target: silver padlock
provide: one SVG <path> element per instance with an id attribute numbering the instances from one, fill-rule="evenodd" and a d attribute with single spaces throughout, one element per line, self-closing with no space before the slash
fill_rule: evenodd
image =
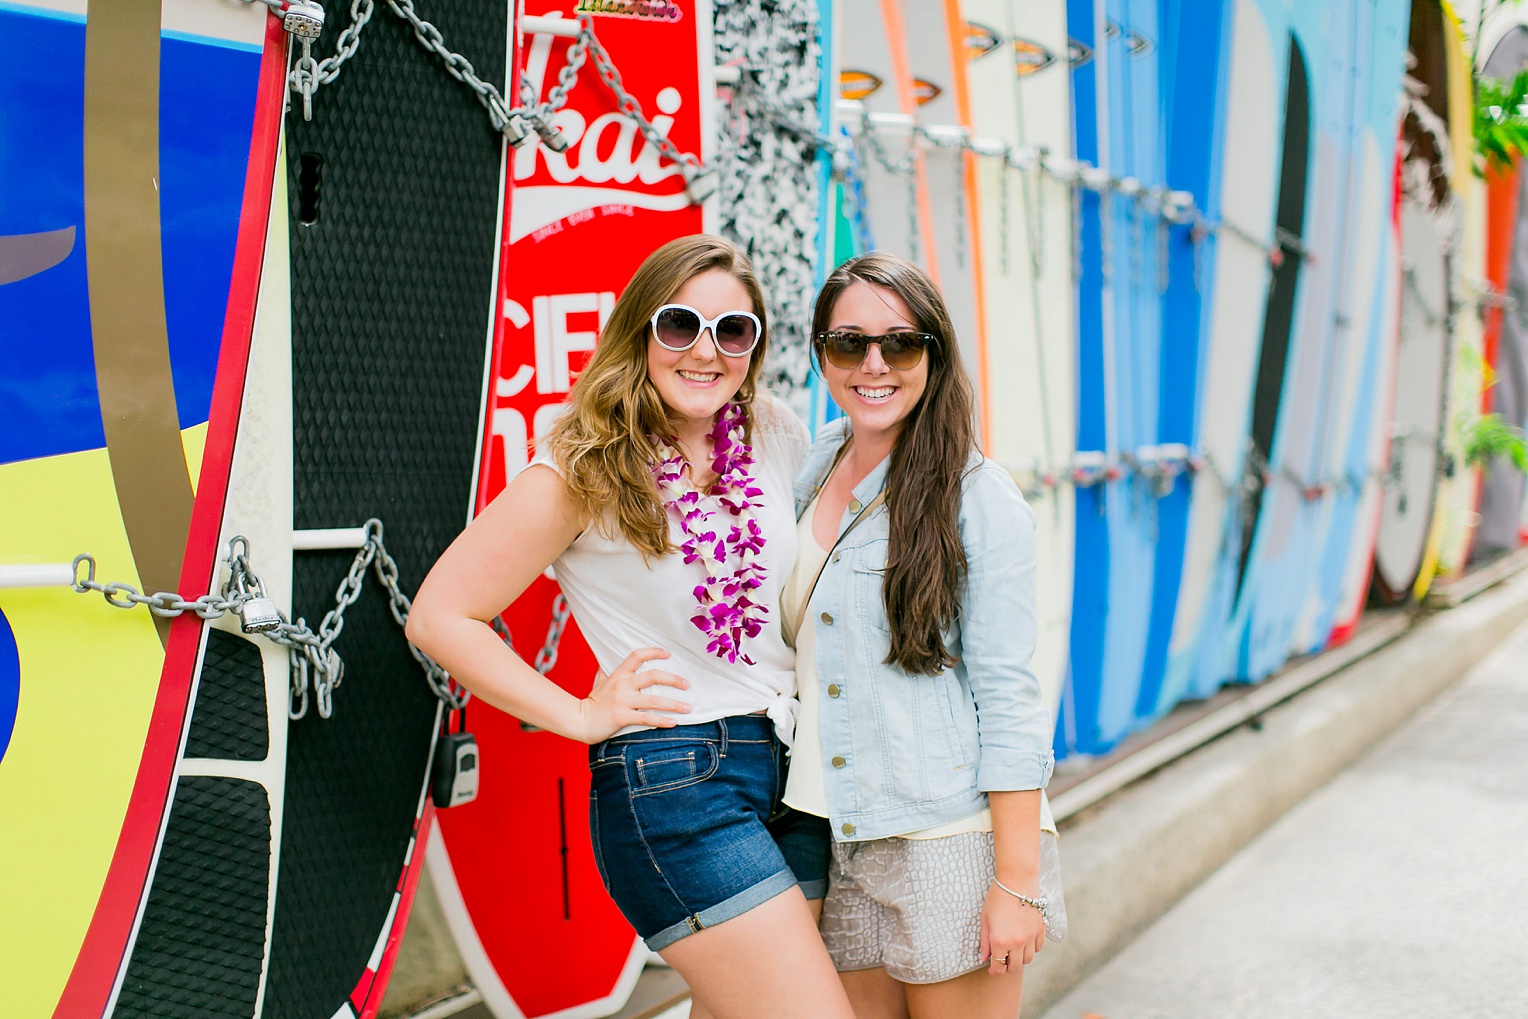
<path id="1" fill-rule="evenodd" d="M 246 634 L 264 633 L 276 630 L 282 623 L 281 614 L 274 600 L 265 596 L 262 592 L 248 598 L 239 605 L 238 610 L 241 630 Z"/>
<path id="2" fill-rule="evenodd" d="M 324 25 L 325 13 L 321 5 L 311 0 L 290 0 L 283 12 L 283 29 L 296 38 L 316 39 L 320 36 Z"/>

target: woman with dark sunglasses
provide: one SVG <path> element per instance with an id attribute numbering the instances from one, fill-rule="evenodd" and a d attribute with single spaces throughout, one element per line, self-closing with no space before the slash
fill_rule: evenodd
<path id="1" fill-rule="evenodd" d="M 616 903 L 648 945 L 680 972 L 694 992 L 697 1016 L 853 1017 L 815 926 L 827 857 L 819 821 L 787 809 L 781 802 L 795 703 L 794 655 L 781 636 L 777 596 L 796 555 L 789 489 L 807 439 L 799 419 L 757 388 L 766 340 L 762 292 L 745 254 L 723 238 L 699 236 L 669 242 L 646 259 L 616 303 L 595 352 L 537 457 L 448 549 L 423 583 L 409 619 L 408 637 L 483 701 L 547 730 L 591 745 L 591 834 L 602 877 Z M 579 699 L 538 673 L 498 639 L 488 624 L 550 564 L 602 671 L 590 696 Z"/>
<path id="2" fill-rule="evenodd" d="M 1019 1014 L 1023 968 L 1044 945 L 1047 923 L 1061 920 L 1059 895 L 1042 880 L 1042 791 L 1052 771 L 1051 722 L 1029 664 L 1036 633 L 1034 516 L 1007 471 L 978 453 L 973 434 L 972 392 L 942 297 L 921 269 L 895 256 L 875 253 L 846 262 L 829 276 L 814 307 L 814 352 L 828 392 L 846 415 L 824 428 L 797 476 L 798 560 L 783 597 L 787 635 L 796 642 L 801 704 L 785 803 L 823 819 L 833 841 L 822 935 L 860 1019 L 872 1017 L 1011 1017 Z"/>

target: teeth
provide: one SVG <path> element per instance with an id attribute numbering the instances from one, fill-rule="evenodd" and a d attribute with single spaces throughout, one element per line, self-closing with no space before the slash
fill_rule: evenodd
<path id="1" fill-rule="evenodd" d="M 855 387 L 855 390 L 858 394 L 867 399 L 883 399 L 889 397 L 896 391 L 894 387 L 888 387 L 872 389 L 861 387 Z"/>
<path id="2" fill-rule="evenodd" d="M 683 377 L 690 380 L 704 383 L 713 381 L 721 376 L 719 373 L 703 373 L 680 370 L 677 372 Z"/>

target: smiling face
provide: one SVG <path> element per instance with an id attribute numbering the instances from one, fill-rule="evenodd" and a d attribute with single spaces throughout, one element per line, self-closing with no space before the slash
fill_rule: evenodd
<path id="1" fill-rule="evenodd" d="M 908 416 L 922 399 L 927 385 L 931 353 L 927 350 L 914 368 L 900 370 L 889 367 L 882 357 L 879 344 L 871 344 L 861 365 L 851 369 L 837 368 L 824 357 L 819 360 L 830 395 L 850 420 L 856 436 L 863 440 L 878 437 L 895 440 Z M 825 331 L 856 332 L 871 335 L 920 330 L 905 301 L 893 291 L 864 282 L 854 282 L 845 288 L 835 302 Z"/>
<path id="2" fill-rule="evenodd" d="M 696 343 L 685 351 L 675 352 L 658 343 L 649 327 L 647 347 L 648 374 L 663 401 L 670 419 L 681 436 L 709 431 L 717 411 L 734 398 L 747 377 L 752 357 L 758 355 L 758 347 L 749 356 L 731 357 L 721 353 L 709 328 L 703 331 Z M 710 320 L 732 311 L 755 312 L 748 290 L 736 277 L 722 270 L 708 270 L 689 279 L 666 303 L 689 305 Z"/>

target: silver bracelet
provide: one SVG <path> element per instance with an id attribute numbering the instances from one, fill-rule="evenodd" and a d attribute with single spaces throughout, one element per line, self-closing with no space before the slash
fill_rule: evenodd
<path id="1" fill-rule="evenodd" d="M 1041 913 L 1043 920 L 1049 925 L 1050 917 L 1048 910 L 1048 899 L 1045 897 L 1033 898 L 1009 888 L 994 876 L 992 883 L 1001 890 L 1023 903 L 1036 909 Z"/>

